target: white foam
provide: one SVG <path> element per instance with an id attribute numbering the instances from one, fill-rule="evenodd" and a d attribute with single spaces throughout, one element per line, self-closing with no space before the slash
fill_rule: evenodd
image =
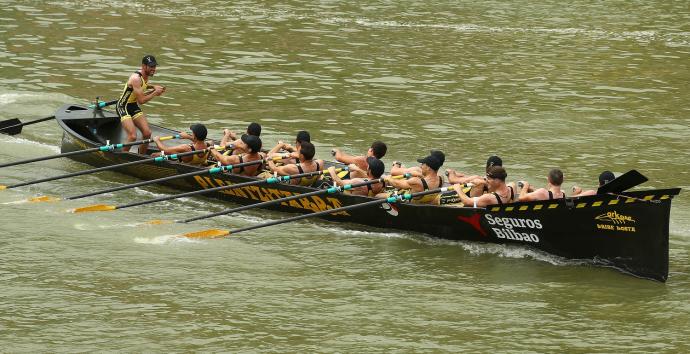
<path id="1" fill-rule="evenodd" d="M 172 244 L 187 243 L 201 243 L 204 241 L 184 237 L 177 235 L 159 235 L 161 236 L 145 237 L 135 237 L 134 240 L 135 243 L 145 244 L 160 245 Z"/>

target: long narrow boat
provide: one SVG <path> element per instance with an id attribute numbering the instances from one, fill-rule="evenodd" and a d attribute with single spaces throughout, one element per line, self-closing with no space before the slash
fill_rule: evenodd
<path id="1" fill-rule="evenodd" d="M 665 282 L 668 276 L 669 256 L 669 226 L 671 199 L 680 193 L 680 188 L 638 191 L 614 195 L 609 194 L 557 200 L 496 205 L 485 208 L 463 208 L 402 203 L 395 205 L 386 203 L 327 215 L 326 220 L 353 222 L 380 228 L 418 231 L 438 238 L 521 245 L 538 249 L 568 259 L 589 260 L 594 264 L 613 267 L 635 276 Z M 54 115 L 64 132 L 61 145 L 62 153 L 122 142 L 125 137 L 116 114 L 108 111 L 91 109 L 78 105 L 64 105 Z M 204 195 L 229 202 L 248 204 L 314 191 L 314 188 L 283 184 L 272 184 L 221 191 Z M 345 194 L 326 194 L 274 205 L 271 209 L 289 212 L 310 213 L 356 204 L 371 200 L 370 198 Z M 148 163 L 124 168 L 120 172 L 142 179 L 152 179 L 190 172 L 202 168 L 174 161 Z M 213 176 L 204 175 L 172 180 L 165 183 L 171 187 L 186 191 L 197 190 L 250 181 L 255 179 L 227 173 Z M 113 152 L 99 152 L 74 156 L 75 160 L 98 167 L 143 159 L 149 157 L 133 153 Z M 172 135 L 178 132 L 151 124 L 152 134 L 161 136 Z"/>

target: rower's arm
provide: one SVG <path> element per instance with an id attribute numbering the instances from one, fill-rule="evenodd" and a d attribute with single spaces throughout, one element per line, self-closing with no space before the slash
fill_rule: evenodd
<path id="1" fill-rule="evenodd" d="M 269 151 L 268 156 L 272 156 L 271 157 L 278 153 L 285 145 L 285 143 L 281 142 L 278 143 L 278 144 Z"/>
<path id="2" fill-rule="evenodd" d="M 165 146 L 160 140 L 155 140 L 156 144 L 160 150 L 164 153 L 168 155 L 173 154 L 188 152 L 192 151 L 189 146 L 184 144 L 170 147 Z"/>
<path id="3" fill-rule="evenodd" d="M 137 99 L 137 104 L 143 104 L 149 101 L 155 97 L 160 95 L 162 93 L 162 89 L 159 88 L 159 86 L 155 86 L 153 91 L 146 93 L 143 90 L 141 86 L 142 84 L 141 77 L 138 75 L 133 75 L 130 79 L 130 84 L 133 90 L 133 93 Z"/>
<path id="4" fill-rule="evenodd" d="M 532 192 L 528 192 L 530 187 L 529 183 L 525 182 L 524 183 L 522 190 L 520 191 L 520 195 L 518 201 L 522 202 L 535 201 L 544 199 L 542 197 L 546 189 L 542 188 L 538 189 L 537 190 Z"/>
<path id="5" fill-rule="evenodd" d="M 462 184 L 457 184 L 453 186 L 453 189 L 459 197 L 463 205 L 469 207 L 484 207 L 495 203 L 495 198 L 493 194 L 485 194 L 481 196 L 477 197 L 469 197 L 464 193 Z"/>
<path id="6" fill-rule="evenodd" d="M 211 153 L 215 158 L 218 161 L 223 165 L 228 165 L 233 164 L 239 162 L 239 158 L 235 155 L 224 155 L 214 149 L 211 149 Z"/>
<path id="7" fill-rule="evenodd" d="M 413 189 L 413 185 L 417 184 L 421 184 L 419 178 L 403 179 L 395 179 L 391 177 L 393 176 L 389 176 L 385 177 L 385 182 L 389 185 L 397 189 Z"/>
<path id="8" fill-rule="evenodd" d="M 365 157 L 361 156 L 352 156 L 347 154 L 343 152 L 339 149 L 334 149 L 333 151 L 335 152 L 334 156 L 336 160 L 342 163 L 347 164 L 356 164 L 359 166 L 363 165 L 362 162 L 363 160 L 366 165 L 366 161 Z"/>
<path id="9" fill-rule="evenodd" d="M 342 186 L 350 182 L 350 180 L 344 180 L 340 179 L 340 178 L 335 170 L 335 167 L 332 166 L 327 169 L 332 180 L 335 185 Z"/>
<path id="10" fill-rule="evenodd" d="M 297 165 L 293 165 L 277 166 L 275 163 L 272 159 L 268 159 L 268 166 L 271 171 L 276 173 L 279 175 L 289 175 L 296 174 L 299 172 L 296 166 Z"/>
<path id="11" fill-rule="evenodd" d="M 392 176 L 409 174 L 410 176 L 415 177 L 420 177 L 420 179 L 423 175 L 421 171 L 421 168 L 414 166 L 416 167 L 403 168 L 402 166 L 398 166 L 394 164 L 391 169 L 391 173 L 390 173 Z"/>

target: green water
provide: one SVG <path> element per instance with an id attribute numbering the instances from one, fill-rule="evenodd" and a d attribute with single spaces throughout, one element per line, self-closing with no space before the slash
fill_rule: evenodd
<path id="1" fill-rule="evenodd" d="M 447 152 L 446 166 L 478 174 L 489 154 L 501 155 L 511 178 L 543 185 L 545 172 L 556 166 L 565 171 L 567 189 L 574 183 L 591 189 L 604 168 L 619 173 L 635 168 L 651 179 L 642 188 L 683 187 L 683 193 L 673 201 L 670 244 L 670 277 L 666 284 L 637 279 L 613 270 L 568 261 L 519 247 L 433 240 L 420 233 L 398 232 L 311 220 L 244 233 L 225 240 L 193 241 L 173 236 L 209 227 L 234 228 L 287 216 L 277 212 L 251 211 L 182 226 L 142 226 L 147 220 L 201 215 L 231 206 L 197 197 L 108 213 L 68 214 L 67 209 L 96 203 L 119 204 L 171 193 L 163 187 L 146 187 L 78 201 L 34 204 L 17 202 L 36 195 L 68 196 L 137 181 L 115 173 L 104 173 L 0 192 L 0 349 L 9 352 L 167 352 L 172 351 L 243 352 L 683 352 L 690 350 L 690 203 L 686 195 L 690 162 L 690 60 L 689 8 L 684 1 L 466 2 L 325 2 L 124 1 L 0 1 L 0 119 L 19 118 L 23 121 L 48 116 L 65 103 L 87 103 L 95 97 L 115 99 L 144 54 L 155 54 L 160 66 L 152 82 L 167 86 L 166 94 L 143 107 L 152 123 L 178 129 L 203 121 L 214 138 L 226 127 L 240 132 L 252 120 L 262 124 L 265 145 L 291 140 L 297 130 L 309 129 L 322 159 L 333 146 L 361 154 L 375 138 L 388 143 L 387 164 L 397 159 L 409 166 L 433 148 Z M 20 136 L 0 135 L 0 163 L 59 152 L 61 132 L 54 122 L 26 126 Z M 1 169 L 0 185 L 82 170 L 85 166 L 65 159 Z"/>

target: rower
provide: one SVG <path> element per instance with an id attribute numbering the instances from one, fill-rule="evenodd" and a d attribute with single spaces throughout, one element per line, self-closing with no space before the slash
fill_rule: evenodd
<path id="1" fill-rule="evenodd" d="M 224 129 L 224 135 L 221 141 L 220 145 L 226 147 L 233 147 L 226 150 L 224 155 L 236 155 L 245 153 L 249 153 L 249 150 L 244 150 L 235 146 L 240 143 L 241 143 L 241 139 L 238 139 L 235 133 L 228 129 Z M 246 134 L 255 136 L 260 137 L 262 128 L 260 124 L 253 122 L 247 126 Z"/>
<path id="2" fill-rule="evenodd" d="M 390 176 L 385 177 L 386 183 L 399 190 L 393 194 L 408 193 L 415 193 L 440 188 L 443 183 L 442 177 L 438 175 L 438 171 L 442 164 L 436 156 L 430 154 L 424 158 L 416 160 L 421 164 L 420 168 L 422 172 L 422 176 L 418 177 L 413 177 L 407 180 L 401 179 L 395 179 Z M 428 194 L 417 198 L 413 198 L 411 201 L 418 204 L 438 204 L 438 194 Z M 386 198 L 392 195 L 389 193 L 381 193 L 376 196 Z"/>
<path id="3" fill-rule="evenodd" d="M 417 166 L 412 166 L 408 168 L 403 167 L 402 163 L 398 161 L 394 161 L 392 166 L 390 174 L 393 176 L 400 175 L 408 175 L 416 177 L 421 177 L 422 175 L 421 167 Z M 442 151 L 436 150 L 431 150 L 430 155 L 435 156 L 440 162 L 442 166 L 445 160 L 445 155 Z"/>
<path id="4" fill-rule="evenodd" d="M 122 127 L 126 133 L 126 143 L 132 142 L 137 140 L 137 128 L 141 133 L 143 140 L 151 138 L 151 131 L 145 115 L 139 106 L 162 94 L 165 92 L 165 87 L 158 85 L 150 85 L 148 82 L 150 77 L 153 77 L 156 72 L 157 62 L 154 56 L 148 54 L 142 58 L 142 62 L 140 70 L 132 74 L 125 84 L 123 92 L 116 105 L 116 110 L 120 118 Z M 138 150 L 139 154 L 146 154 L 148 148 L 148 144 L 140 144 Z M 130 146 L 125 146 L 121 149 L 126 152 L 130 150 Z"/>
<path id="5" fill-rule="evenodd" d="M 181 138 L 192 140 L 192 144 L 185 144 L 169 147 L 162 143 L 159 136 L 154 137 L 154 141 L 161 152 L 150 155 L 154 157 L 164 154 L 168 155 L 194 151 L 197 150 L 203 150 L 207 148 L 205 141 L 207 134 L 207 128 L 202 124 L 195 124 L 190 127 L 192 134 L 182 132 L 179 134 Z M 206 166 L 209 153 L 210 152 L 206 151 L 194 155 L 181 157 L 181 161 L 189 164 Z"/>
<path id="6" fill-rule="evenodd" d="M 379 178 L 383 175 L 385 168 L 384 163 L 375 157 L 371 156 L 367 158 L 368 167 L 367 172 L 367 178 L 358 178 L 341 180 L 338 175 L 334 166 L 327 168 L 334 185 L 341 186 L 360 183 Z M 382 191 L 384 187 L 384 183 L 374 183 L 359 187 L 348 190 L 347 192 L 354 195 L 357 195 L 373 197 Z"/>
<path id="7" fill-rule="evenodd" d="M 277 166 L 275 162 L 271 159 L 268 160 L 268 166 L 271 172 L 278 175 L 284 176 L 324 170 L 323 169 L 324 163 L 322 160 L 313 160 L 315 153 L 315 146 L 310 142 L 302 142 L 299 152 L 299 163 L 292 164 L 281 166 Z M 319 175 L 309 177 L 304 177 L 290 180 L 290 184 L 295 184 L 303 186 L 310 186 L 314 183 L 322 176 Z"/>
<path id="8" fill-rule="evenodd" d="M 262 141 L 258 136 L 243 134 L 237 143 L 236 141 L 234 148 L 249 152 L 241 155 L 224 155 L 214 149 L 211 150 L 211 153 L 219 163 L 225 166 L 239 164 L 245 162 L 255 161 L 264 159 L 261 153 Z M 262 164 L 256 163 L 258 164 L 238 167 L 232 170 L 233 173 L 246 176 L 256 176 L 262 171 Z"/>
<path id="9" fill-rule="evenodd" d="M 519 195 L 519 201 L 522 202 L 530 201 L 549 200 L 557 198 L 566 198 L 565 192 L 560 189 L 564 178 L 562 171 L 559 169 L 551 169 L 547 176 L 547 188 L 540 188 L 532 192 L 528 192 L 530 185 L 527 181 L 522 181 L 523 185 Z"/>
<path id="10" fill-rule="evenodd" d="M 603 172 L 599 175 L 599 188 L 615 179 L 613 172 L 607 170 Z M 597 190 L 591 190 L 583 191 L 581 187 L 577 186 L 572 186 L 572 193 L 573 191 L 572 197 L 588 196 L 597 194 Z"/>
<path id="11" fill-rule="evenodd" d="M 449 184 L 462 184 L 470 187 L 469 192 L 466 194 L 470 197 L 474 197 L 489 193 L 489 190 L 486 178 L 476 175 L 467 176 L 464 174 L 451 169 L 447 169 L 446 172 Z M 493 166 L 502 166 L 502 159 L 496 155 L 492 155 L 487 160 L 485 169 L 486 171 Z M 511 198 L 510 202 L 516 202 L 517 193 L 513 192 L 517 190 L 516 182 L 511 182 L 506 184 L 511 189 L 513 198 Z"/>
<path id="12" fill-rule="evenodd" d="M 368 167 L 367 162 L 367 157 L 373 156 L 380 160 L 384 157 L 387 151 L 387 147 L 386 144 L 380 141 L 374 141 L 371 145 L 366 154 L 361 156 L 352 156 L 342 152 L 340 149 L 332 149 L 331 152 L 337 161 L 346 164 L 355 164 L 359 168 L 358 170 L 350 171 L 350 177 L 355 178 L 365 178 Z"/>
<path id="13" fill-rule="evenodd" d="M 280 160 L 284 164 L 290 164 L 299 162 L 299 150 L 302 143 L 306 142 L 310 142 L 310 135 L 308 131 L 301 130 L 297 133 L 294 147 L 289 144 L 279 141 L 277 145 L 269 151 L 267 157 L 272 158 L 278 154 L 281 150 L 286 151 L 290 154 L 289 155 Z"/>
<path id="14" fill-rule="evenodd" d="M 489 192 L 480 196 L 469 197 L 464 193 L 461 192 L 456 194 L 460 197 L 460 202 L 457 206 L 480 207 L 486 207 L 487 205 L 502 204 L 510 203 L 514 199 L 513 190 L 506 185 L 505 180 L 507 176 L 505 169 L 501 166 L 492 166 L 487 169 L 486 178 L 486 182 Z M 458 191 L 462 191 L 462 184 L 457 184 L 453 186 L 453 190 Z M 452 204 L 447 204 L 450 206 L 456 206 Z"/>

